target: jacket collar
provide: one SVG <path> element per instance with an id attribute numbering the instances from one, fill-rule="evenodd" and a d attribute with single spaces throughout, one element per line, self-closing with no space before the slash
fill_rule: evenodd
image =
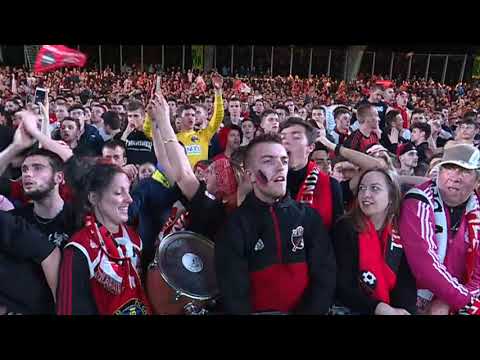
<path id="1" fill-rule="evenodd" d="M 250 207 L 251 206 L 261 208 L 268 208 L 272 206 L 275 207 L 280 207 L 282 208 L 290 206 L 294 201 L 291 197 L 287 191 L 287 193 L 284 197 L 273 204 L 269 204 L 264 202 L 257 197 L 254 193 L 254 191 L 251 191 L 247 196 L 245 200 L 245 204 Z"/>

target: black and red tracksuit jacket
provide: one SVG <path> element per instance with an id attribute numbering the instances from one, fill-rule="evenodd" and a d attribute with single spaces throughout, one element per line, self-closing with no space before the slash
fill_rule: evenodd
<path id="1" fill-rule="evenodd" d="M 306 205 L 298 203 L 289 196 L 273 205 L 269 205 L 259 200 L 252 191 L 247 197 L 240 207 L 230 216 L 225 227 L 220 233 L 215 245 L 215 257 L 217 280 L 226 313 L 241 314 L 275 311 L 290 313 L 324 314 L 328 311 L 334 300 L 336 277 L 336 267 L 334 251 L 328 232 L 317 212 Z"/>

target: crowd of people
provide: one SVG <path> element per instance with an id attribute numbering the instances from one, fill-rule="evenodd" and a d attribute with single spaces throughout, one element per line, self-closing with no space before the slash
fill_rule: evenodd
<path id="1" fill-rule="evenodd" d="M 70 69 L 41 74 L 6 66 L 0 70 L 0 314 L 159 314 L 147 290 L 146 279 L 161 241 L 175 232 L 190 231 L 214 242 L 216 280 L 219 292 L 210 311 L 214 314 L 250 314 L 257 313 L 310 314 L 431 315 L 476 314 L 480 303 L 480 266 L 479 247 L 480 201 L 477 191 L 480 181 L 480 88 L 474 83 L 459 83 L 455 87 L 426 80 L 396 82 L 377 76 L 346 82 L 324 76 L 300 77 L 223 77 L 214 71 L 208 73 L 196 70 L 152 72 Z M 37 89 L 46 89 L 45 101 L 37 101 Z"/>

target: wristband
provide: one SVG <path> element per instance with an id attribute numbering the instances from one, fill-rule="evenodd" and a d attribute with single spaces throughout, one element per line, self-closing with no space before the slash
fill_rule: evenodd
<path id="1" fill-rule="evenodd" d="M 166 144 L 172 142 L 177 142 L 177 139 L 166 139 L 168 140 L 164 140 L 164 144 Z"/>
<path id="2" fill-rule="evenodd" d="M 336 156 L 340 156 L 340 148 L 343 146 L 340 144 L 338 144 L 335 148 L 334 152 Z"/>

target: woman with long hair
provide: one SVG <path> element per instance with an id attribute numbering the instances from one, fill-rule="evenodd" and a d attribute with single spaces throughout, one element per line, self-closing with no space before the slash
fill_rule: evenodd
<path id="1" fill-rule="evenodd" d="M 381 169 L 374 169 L 364 172 L 360 178 L 353 209 L 345 216 L 338 221 L 333 230 L 333 236 L 337 262 L 337 305 L 345 307 L 347 313 L 360 314 L 391 315 L 407 315 L 415 312 L 416 304 L 416 285 L 403 252 L 402 245 L 397 229 L 397 221 L 401 198 L 399 187 L 388 171 Z"/>
<path id="2" fill-rule="evenodd" d="M 119 166 L 99 163 L 93 166 L 83 179 L 82 190 L 76 199 L 79 203 L 80 215 L 83 220 L 83 227 L 73 235 L 64 250 L 60 273 L 57 307 L 57 313 L 61 315 L 84 314 L 117 315 L 145 315 L 151 313 L 149 304 L 140 280 L 140 256 L 142 249 L 142 242 L 136 231 L 124 224 L 128 221 L 128 209 L 132 201 L 129 192 L 131 183 L 127 175 Z"/>

